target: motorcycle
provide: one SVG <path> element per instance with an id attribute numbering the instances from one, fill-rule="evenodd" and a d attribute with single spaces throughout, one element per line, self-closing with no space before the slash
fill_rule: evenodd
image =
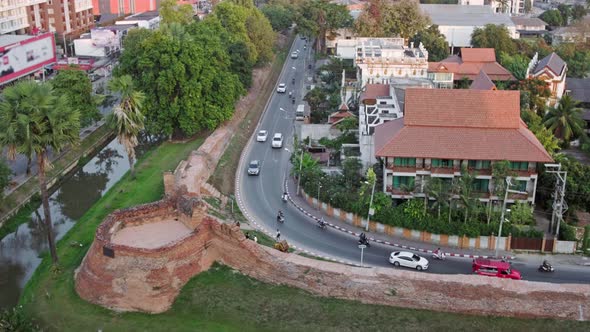
<path id="1" fill-rule="evenodd" d="M 279 213 L 277 216 L 277 222 L 282 223 L 284 223 L 285 219 L 283 214 L 284 213 L 280 212 Z"/>
<path id="2" fill-rule="evenodd" d="M 554 269 L 552 265 L 548 263 L 544 262 L 546 263 L 541 264 L 538 269 L 541 272 L 554 272 Z"/>
<path id="3" fill-rule="evenodd" d="M 370 245 L 369 240 L 365 238 L 366 239 L 359 239 L 358 242 L 359 245 L 365 245 L 366 247 L 370 247 Z"/>
<path id="4" fill-rule="evenodd" d="M 288 203 L 288 199 L 287 195 L 283 195 L 282 197 L 282 201 L 286 203 L 287 201 Z"/>
<path id="5" fill-rule="evenodd" d="M 434 252 L 432 256 L 433 259 L 444 260 L 445 260 L 445 253 L 441 251 L 442 252 Z"/>
<path id="6" fill-rule="evenodd" d="M 325 229 L 327 227 L 327 223 L 322 220 L 321 220 L 317 222 L 317 226 L 321 229 Z"/>
<path id="7" fill-rule="evenodd" d="M 292 104 L 295 104 L 295 99 L 292 99 Z"/>
<path id="8" fill-rule="evenodd" d="M 295 84 L 295 78 L 292 79 L 292 84 Z"/>

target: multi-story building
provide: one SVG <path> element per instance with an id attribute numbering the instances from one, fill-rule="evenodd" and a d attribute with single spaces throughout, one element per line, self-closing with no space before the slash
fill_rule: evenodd
<path id="1" fill-rule="evenodd" d="M 517 200 L 534 203 L 538 177 L 537 168 L 538 164 L 552 162 L 552 158 L 520 118 L 520 93 L 516 91 L 461 89 L 428 89 L 414 88 L 406 90 L 404 117 L 386 122 L 375 128 L 375 144 L 376 156 L 383 161 L 383 191 L 395 199 L 405 199 L 413 197 L 426 197 L 426 185 L 430 179 L 436 177 L 450 184 L 460 176 L 463 169 L 468 170 L 475 178 L 472 189 L 477 199 L 484 203 L 500 199 L 494 189 L 493 171 L 496 162 L 508 161 L 510 170 L 507 175 L 512 176 L 513 188 L 526 194 L 509 194 L 508 204 Z"/>
<path id="2" fill-rule="evenodd" d="M 538 53 L 536 53 L 529 63 L 526 74 L 527 78 L 536 78 L 545 81 L 550 88 L 551 94 L 547 101 L 548 105 L 555 105 L 564 94 L 566 82 L 567 64 L 554 52 L 539 61 L 538 57 Z"/>
<path id="3" fill-rule="evenodd" d="M 28 16 L 31 14 L 39 19 L 42 13 L 40 9 L 40 4 L 46 4 L 49 0 L 0 0 L 0 34 L 25 34 L 27 28 L 31 28 L 31 21 Z"/>
<path id="4" fill-rule="evenodd" d="M 521 15 L 526 13 L 526 0 L 509 0 L 505 1 L 491 0 L 459 0 L 458 3 L 460 5 L 483 6 L 490 6 L 494 12 L 499 13 L 505 13 L 517 15 Z M 533 6 L 534 0 L 527 0 L 530 1 L 530 8 L 534 7 Z"/>
<path id="5" fill-rule="evenodd" d="M 357 69 L 358 88 L 362 87 L 368 84 L 388 84 L 399 78 L 419 78 L 426 79 L 428 67 L 428 53 L 421 43 L 416 48 L 412 42 L 409 46 L 405 46 L 405 42 L 403 38 L 353 38 L 351 39 L 338 39 L 336 43 L 336 56 L 344 60 L 352 60 Z"/>
<path id="6" fill-rule="evenodd" d="M 509 81 L 515 79 L 510 72 L 499 64 L 496 60 L 495 52 L 493 48 L 462 48 L 459 55 L 453 55 L 439 62 L 430 62 L 428 66 L 428 78 L 432 80 L 436 88 L 453 88 L 453 84 L 463 79 L 473 81 L 479 74 L 481 70 L 493 81 Z"/>

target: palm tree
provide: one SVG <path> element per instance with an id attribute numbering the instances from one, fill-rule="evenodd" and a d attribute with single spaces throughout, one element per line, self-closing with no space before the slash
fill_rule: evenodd
<path id="1" fill-rule="evenodd" d="M 583 133 L 584 122 L 581 117 L 582 108 L 577 107 L 580 103 L 569 96 L 569 95 L 565 95 L 559 100 L 559 104 L 555 107 L 549 107 L 544 120 L 544 125 L 550 129 L 555 135 L 557 137 L 568 141 L 575 136 Z"/>
<path id="2" fill-rule="evenodd" d="M 30 100 L 31 91 L 36 87 L 32 84 L 18 84 L 4 91 L 2 97 L 2 102 L 0 105 L 0 120 L 2 123 L 2 129 L 0 133 L 0 145 L 7 147 L 7 152 L 9 160 L 14 160 L 19 152 L 28 158 L 27 159 L 26 175 L 30 175 L 31 171 L 31 163 L 33 154 L 31 137 L 30 132 L 26 129 L 31 121 L 30 113 L 33 107 Z"/>
<path id="3" fill-rule="evenodd" d="M 69 107 L 65 96 L 55 96 L 50 84 L 38 84 L 32 81 L 23 81 L 12 87 L 7 88 L 4 93 L 9 95 L 21 93 L 28 100 L 23 101 L 22 116 L 17 116 L 18 125 L 4 121 L 0 122 L 0 132 L 5 133 L 10 131 L 9 140 L 2 140 L 2 144 L 7 144 L 8 151 L 25 151 L 29 149 L 35 153 L 39 168 L 38 177 L 50 251 L 53 263 L 57 263 L 58 259 L 53 234 L 51 216 L 49 206 L 49 194 L 47 186 L 46 173 L 51 167 L 48 157 L 48 148 L 58 154 L 66 145 L 78 143 L 80 130 L 79 112 Z M 1 118 L 11 118 L 4 112 L 10 107 L 4 99 L 0 108 L 2 112 Z M 15 155 L 10 153 L 9 158 Z M 17 91 L 9 91 L 13 88 Z"/>
<path id="4" fill-rule="evenodd" d="M 438 177 L 433 177 L 428 180 L 425 190 L 428 194 L 429 197 L 434 198 L 434 202 L 433 207 L 437 209 L 438 220 L 440 220 L 441 214 L 442 205 L 446 205 L 449 200 L 450 195 L 449 194 L 450 188 Z"/>
<path id="5" fill-rule="evenodd" d="M 125 148 L 127 153 L 130 166 L 131 177 L 135 179 L 135 173 L 134 164 L 136 155 L 135 148 L 138 144 L 138 136 L 144 128 L 144 116 L 142 112 L 142 107 L 145 96 L 142 92 L 135 90 L 131 76 L 124 75 L 113 79 L 109 83 L 109 89 L 120 94 L 121 101 L 115 108 L 109 120 L 111 124 L 116 130 L 118 140 Z"/>

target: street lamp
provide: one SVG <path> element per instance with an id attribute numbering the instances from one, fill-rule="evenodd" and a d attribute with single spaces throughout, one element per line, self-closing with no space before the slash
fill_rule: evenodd
<path id="1" fill-rule="evenodd" d="M 372 205 L 375 189 L 376 182 L 374 179 L 372 186 L 372 191 L 370 201 L 369 209 L 367 219 L 366 228 L 365 226 L 365 231 L 368 231 L 369 229 L 369 222 L 370 218 L 374 213 L 373 208 L 372 210 Z M 365 184 L 371 184 L 367 181 L 365 181 Z"/>
<path id="2" fill-rule="evenodd" d="M 317 198 L 318 204 L 318 211 L 320 208 L 320 203 L 321 205 L 320 196 L 320 189 L 322 188 L 322 184 L 320 183 L 318 183 L 318 194 Z"/>
<path id="3" fill-rule="evenodd" d="M 498 236 L 496 237 L 495 250 L 495 256 L 498 257 L 499 247 L 499 238 L 501 237 L 502 231 L 503 222 L 507 219 L 505 219 L 505 212 L 507 211 L 511 211 L 506 209 L 508 193 L 527 194 L 529 193 L 510 189 L 510 186 L 512 186 L 511 179 L 511 177 L 507 177 L 506 180 L 506 188 L 503 202 L 502 206 L 501 217 L 501 223 L 500 221 Z"/>

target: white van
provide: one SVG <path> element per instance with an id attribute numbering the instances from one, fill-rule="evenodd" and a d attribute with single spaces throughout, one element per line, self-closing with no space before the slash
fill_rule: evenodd
<path id="1" fill-rule="evenodd" d="M 304 104 L 300 104 L 299 106 L 298 104 L 295 114 L 295 119 L 299 121 L 303 121 L 305 117 L 305 106 Z"/>

